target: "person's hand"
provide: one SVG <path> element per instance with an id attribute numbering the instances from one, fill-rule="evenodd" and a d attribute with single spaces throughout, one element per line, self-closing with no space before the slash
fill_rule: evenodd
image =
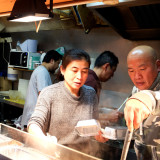
<path id="1" fill-rule="evenodd" d="M 47 135 L 48 140 L 54 143 L 57 143 L 57 138 L 55 136 L 51 136 L 48 132 Z"/>
<path id="2" fill-rule="evenodd" d="M 117 111 L 119 110 L 115 110 L 107 114 L 107 119 L 111 122 L 117 123 L 116 122 L 120 119 L 118 118 L 122 118 L 124 115 L 124 113 Z"/>
<path id="3" fill-rule="evenodd" d="M 100 132 L 99 130 L 98 135 L 95 136 L 95 138 L 98 142 L 102 142 L 103 143 L 109 140 L 101 135 L 103 134 L 101 130 Z"/>
<path id="4" fill-rule="evenodd" d="M 50 142 L 58 143 L 57 142 L 57 138 L 55 136 L 51 136 L 48 132 L 47 135 L 45 135 L 40 127 L 36 124 L 32 124 L 28 126 L 28 133 L 32 134 L 33 135 L 42 139 L 42 142 L 43 140 L 45 144 L 45 141 Z"/>
<path id="5" fill-rule="evenodd" d="M 147 107 L 146 105 L 141 102 L 135 99 L 132 99 L 128 100 L 124 109 L 124 113 L 125 117 L 124 115 L 126 122 L 126 124 L 130 132 L 131 130 L 131 133 L 134 129 L 138 129 L 140 126 L 141 122 L 149 116 L 150 112 L 148 108 Z"/>
<path id="6" fill-rule="evenodd" d="M 119 117 L 118 111 L 116 110 L 113 111 L 107 114 L 107 119 L 111 122 L 117 122 Z"/>
<path id="7" fill-rule="evenodd" d="M 118 112 L 118 114 L 119 118 L 123 118 L 124 117 L 124 113 L 122 112 Z"/>

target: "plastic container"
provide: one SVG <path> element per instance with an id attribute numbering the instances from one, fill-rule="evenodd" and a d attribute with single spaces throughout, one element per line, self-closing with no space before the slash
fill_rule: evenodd
<path id="1" fill-rule="evenodd" d="M 18 80 L 18 76 L 19 72 L 18 70 L 13 70 L 13 68 L 9 68 L 10 66 L 8 64 L 8 68 L 7 79 L 13 81 L 17 81 Z"/>
<path id="2" fill-rule="evenodd" d="M 101 127 L 99 121 L 98 121 L 94 119 L 90 119 L 92 120 L 83 120 L 78 122 L 75 128 L 79 135 L 84 137 L 89 136 L 93 136 L 98 135 L 98 133 L 101 129 Z"/>
<path id="3" fill-rule="evenodd" d="M 18 101 L 18 100 L 20 96 L 20 92 L 17 90 L 9 90 L 9 96 L 11 101 L 16 101 L 14 102 Z"/>
<path id="4" fill-rule="evenodd" d="M 127 127 L 123 126 L 108 126 L 107 128 L 106 126 L 103 132 L 103 137 L 114 140 L 124 140 L 125 138 L 126 133 L 127 131 Z"/>
<path id="5" fill-rule="evenodd" d="M 35 63 L 40 63 L 40 57 L 37 57 L 31 56 L 29 60 L 29 68 L 27 69 L 32 70 L 36 69 L 35 68 Z"/>
<path id="6" fill-rule="evenodd" d="M 20 47 L 23 52 L 31 52 L 36 53 L 37 52 L 37 48 L 38 42 L 37 40 L 28 39 L 23 42 L 24 43 L 19 44 Z"/>

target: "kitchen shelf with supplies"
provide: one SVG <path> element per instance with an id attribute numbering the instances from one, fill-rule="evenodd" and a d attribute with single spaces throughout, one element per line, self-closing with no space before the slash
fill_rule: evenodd
<path id="1" fill-rule="evenodd" d="M 26 71 L 33 72 L 34 70 L 25 69 L 25 68 L 12 67 L 7 67 L 13 69 L 13 70 Z"/>

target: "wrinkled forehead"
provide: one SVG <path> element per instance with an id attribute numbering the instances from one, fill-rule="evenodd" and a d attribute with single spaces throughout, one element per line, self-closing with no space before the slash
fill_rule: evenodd
<path id="1" fill-rule="evenodd" d="M 130 56 L 132 57 L 128 57 L 127 61 L 127 65 L 130 66 L 134 67 L 138 66 L 142 66 L 143 64 L 143 66 L 147 65 L 151 65 L 154 64 L 152 58 L 149 56 L 143 57 L 145 56 Z"/>

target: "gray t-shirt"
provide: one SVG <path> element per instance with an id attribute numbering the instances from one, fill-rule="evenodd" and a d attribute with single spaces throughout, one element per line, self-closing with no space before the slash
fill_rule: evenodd
<path id="1" fill-rule="evenodd" d="M 88 140 L 88 138 L 83 138 L 79 136 L 75 130 L 75 126 L 76 126 L 78 121 L 83 120 L 93 119 L 98 119 L 98 101 L 97 96 L 95 90 L 91 87 L 83 85 L 80 90 L 80 96 L 78 97 L 74 96 L 66 87 L 64 83 L 64 81 L 57 83 L 47 87 L 43 89 L 38 98 L 35 110 L 28 124 L 28 125 L 33 124 L 37 124 L 42 129 L 44 133 L 48 132 L 51 136 L 56 136 L 59 144 L 73 144 L 82 143 Z"/>
<path id="2" fill-rule="evenodd" d="M 27 125 L 30 118 L 34 110 L 37 100 L 38 96 L 38 92 L 39 92 L 44 88 L 52 84 L 51 78 L 49 73 L 47 69 L 44 66 L 40 65 L 42 66 L 38 66 L 33 72 L 30 79 L 27 91 L 27 95 L 25 101 L 21 123 L 21 126 Z"/>

